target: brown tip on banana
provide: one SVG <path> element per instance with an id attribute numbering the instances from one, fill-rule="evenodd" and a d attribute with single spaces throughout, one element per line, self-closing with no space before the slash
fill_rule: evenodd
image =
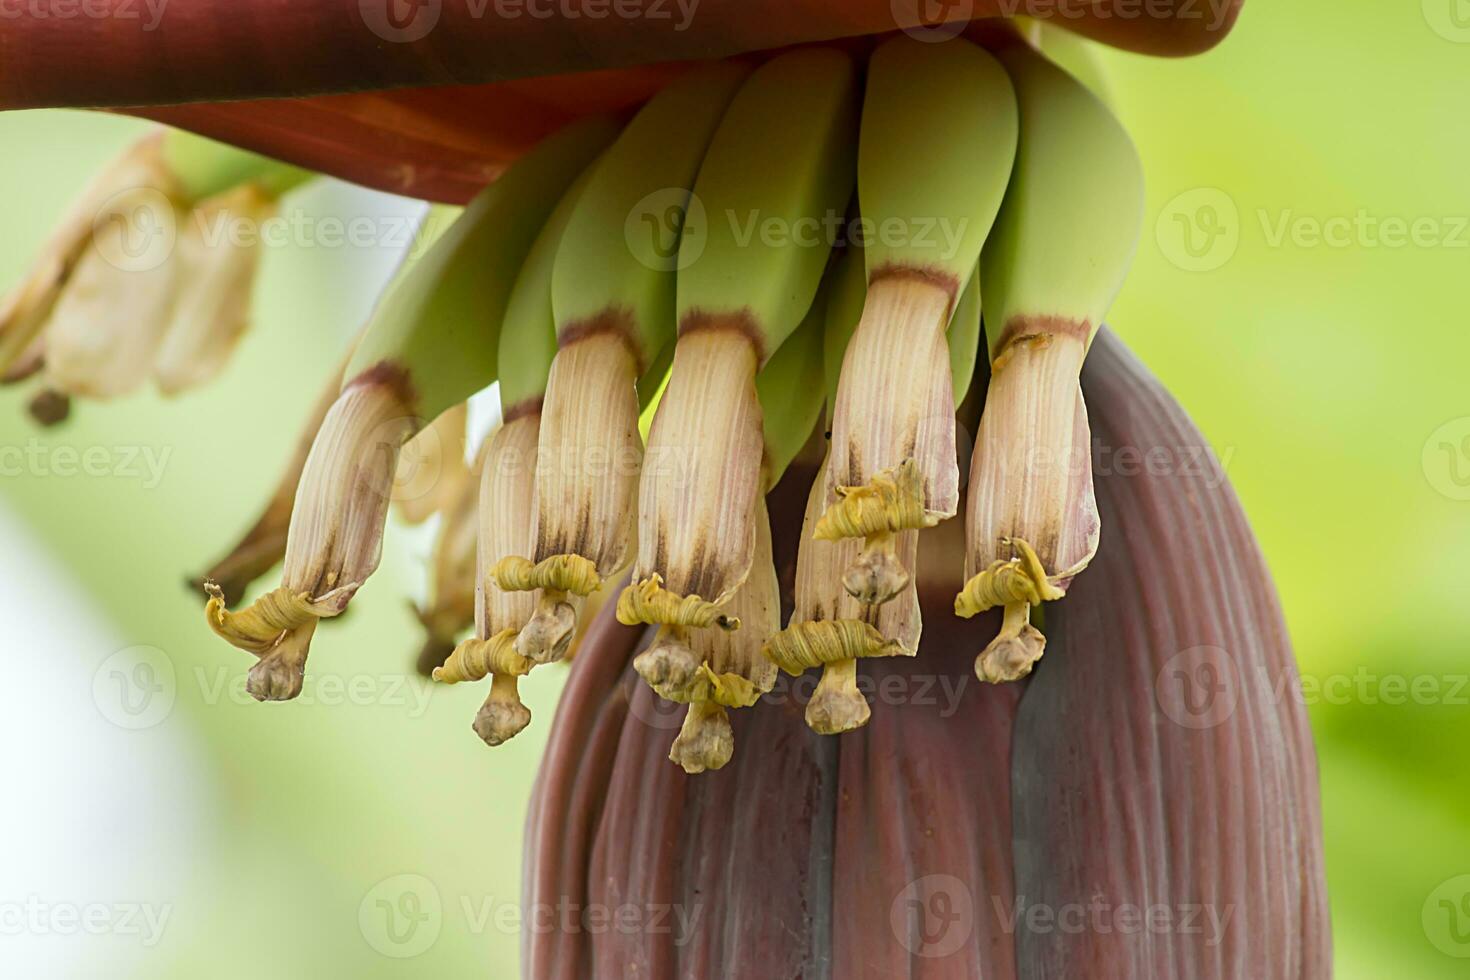
<path id="1" fill-rule="evenodd" d="M 1046 641 L 1044 635 L 1028 622 L 1030 606 L 1023 603 L 1006 605 L 1002 629 L 995 639 L 989 644 L 977 659 L 975 667 L 977 678 L 993 684 L 1014 682 L 1028 676 L 1045 651 Z"/>
<path id="2" fill-rule="evenodd" d="M 476 734 L 490 747 L 499 746 L 524 730 L 530 724 L 531 712 L 521 701 L 518 688 L 519 678 L 513 674 L 496 674 L 493 678 L 489 696 L 478 712 L 472 726 Z"/>
<path id="3" fill-rule="evenodd" d="M 689 705 L 681 730 L 670 749 L 669 758 L 690 775 L 723 768 L 733 756 L 734 744 L 733 733 L 725 706 L 713 701 L 697 701 Z"/>

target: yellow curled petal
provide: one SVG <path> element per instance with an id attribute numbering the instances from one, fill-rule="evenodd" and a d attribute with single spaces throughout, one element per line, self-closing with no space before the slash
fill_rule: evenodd
<path id="1" fill-rule="evenodd" d="M 314 601 L 309 593 L 278 588 L 260 597 L 251 606 L 240 612 L 231 612 L 226 608 L 222 588 L 209 581 L 204 587 L 210 597 L 206 606 L 206 620 L 216 633 L 238 648 L 259 655 L 268 652 L 284 633 L 296 630 L 318 619 L 336 614 L 332 604 L 326 601 L 333 594 Z"/>
<path id="2" fill-rule="evenodd" d="M 739 620 L 722 614 L 720 607 L 696 595 L 680 596 L 663 588 L 661 575 L 655 574 L 647 579 L 627 586 L 619 598 L 616 613 L 618 621 L 625 625 L 656 624 L 700 628 L 716 626 L 728 630 L 739 629 Z"/>
<path id="3" fill-rule="evenodd" d="M 764 692 L 749 679 L 735 673 L 716 673 L 707 665 L 701 664 L 699 670 L 691 701 L 709 701 L 731 708 L 742 708 L 754 705 Z"/>
<path id="4" fill-rule="evenodd" d="M 930 527 L 937 523 L 937 518 L 926 511 L 924 504 L 924 487 L 916 460 L 910 458 L 895 468 L 877 473 L 863 486 L 837 488 L 839 499 L 829 507 L 816 524 L 813 535 L 819 540 L 832 541 Z"/>
<path id="5" fill-rule="evenodd" d="M 782 670 L 795 677 L 807 669 L 860 658 L 900 656 L 911 656 L 915 653 L 896 641 L 886 640 L 874 626 L 857 620 L 828 620 L 795 624 L 772 637 L 763 648 L 764 654 Z"/>
<path id="6" fill-rule="evenodd" d="M 565 554 L 550 557 L 536 564 L 523 557 L 507 557 L 498 562 L 491 571 L 491 575 L 502 590 L 509 592 L 522 592 L 543 589 L 586 597 L 597 591 L 602 582 L 593 561 L 579 555 Z"/>
<path id="7" fill-rule="evenodd" d="M 1015 558 L 998 560 L 972 578 L 955 598 L 955 613 L 962 618 L 970 618 L 991 608 L 1016 604 L 1037 605 L 1044 601 L 1053 601 L 1063 597 L 1064 592 L 1050 582 L 1038 557 L 1027 542 L 1017 537 L 1006 541 L 1018 552 Z"/>
<path id="8" fill-rule="evenodd" d="M 443 665 L 434 669 L 432 679 L 448 684 L 477 681 L 490 674 L 520 676 L 528 674 L 534 665 L 516 652 L 513 645 L 518 631 L 507 628 L 487 640 L 472 638 L 461 643 Z"/>

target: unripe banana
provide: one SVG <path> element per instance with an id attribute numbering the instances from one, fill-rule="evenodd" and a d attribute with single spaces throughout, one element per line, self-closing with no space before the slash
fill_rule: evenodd
<path id="1" fill-rule="evenodd" d="M 915 584 L 908 581 L 897 600 L 878 606 L 863 604 L 849 594 L 842 583 L 843 571 L 859 557 L 863 545 L 858 539 L 826 540 L 814 536 L 815 527 L 834 498 L 826 493 L 825 458 L 809 492 L 798 550 L 794 609 L 789 626 L 766 641 L 763 652 L 767 658 L 793 677 L 812 667 L 822 666 L 822 677 L 805 713 L 809 725 L 821 734 L 837 734 L 863 725 L 871 712 L 856 683 L 856 660 L 863 657 L 910 656 L 916 652 L 922 623 Z M 862 316 L 867 291 L 863 248 L 850 246 L 831 270 L 825 311 L 823 352 L 829 423 L 845 352 Z M 894 547 L 908 568 L 917 562 L 918 531 L 900 532 Z"/>
<path id="2" fill-rule="evenodd" d="M 538 662 L 521 654 L 521 636 L 540 609 L 543 621 L 556 623 L 562 617 L 574 617 L 582 598 L 553 592 L 505 589 L 501 576 L 523 559 L 535 542 L 534 508 L 538 445 L 546 386 L 557 348 L 551 283 L 556 256 L 575 209 L 598 165 L 592 164 L 567 191 L 537 237 L 519 273 L 506 308 L 499 349 L 502 424 L 487 441 L 478 486 L 477 554 L 474 569 L 465 579 L 474 585 L 472 606 L 476 635 L 459 646 L 433 677 L 449 683 L 493 675 L 490 695 L 475 719 L 473 728 L 489 746 L 500 745 L 524 729 L 532 716 L 519 698 L 518 681 Z M 554 659 L 565 653 L 565 643 L 550 647 Z"/>
<path id="3" fill-rule="evenodd" d="M 649 435 L 649 459 L 639 489 L 639 552 L 632 583 L 619 602 L 620 622 L 660 624 L 660 637 L 640 662 L 698 663 L 687 634 L 719 621 L 733 629 L 733 618 L 719 612 L 747 579 L 755 556 L 764 436 L 756 373 L 801 324 L 815 302 L 832 245 L 826 230 L 841 217 L 853 194 L 858 94 L 857 70 L 849 55 L 819 47 L 783 54 L 755 71 L 736 97 L 714 138 L 693 193 L 707 216 L 707 234 L 682 240 L 678 287 L 679 335 L 669 384 L 658 406 Z M 663 677 L 670 672 L 659 666 L 644 677 Z M 779 146 L 780 166 L 773 166 L 769 154 Z"/>
<path id="4" fill-rule="evenodd" d="M 1144 190 L 1141 166 L 1128 134 L 1096 96 L 1017 37 L 1000 43 L 998 55 L 1014 81 L 1022 122 L 1016 169 L 995 230 L 985 247 L 981 271 L 992 374 L 973 456 L 967 513 L 966 586 L 955 599 L 956 614 L 967 617 L 996 606 L 1006 607 L 1002 632 L 977 660 L 978 676 L 995 683 L 1024 677 L 1044 651 L 1045 637 L 1028 622 L 1030 606 L 1059 598 L 1096 553 L 1100 527 L 1092 485 L 1090 429 L 1078 382 L 1084 357 L 1130 266 L 1141 228 Z"/>
<path id="5" fill-rule="evenodd" d="M 228 608 L 240 601 L 251 583 L 272 569 L 285 555 L 288 530 L 300 480 L 313 443 L 342 386 L 342 381 L 358 338 L 354 338 L 342 360 L 328 375 L 321 391 L 303 422 L 292 453 L 270 498 L 256 521 L 237 543 L 203 575 L 190 580 L 190 588 L 202 588 L 205 582 L 215 582 Z M 389 283 L 388 289 L 406 274 L 413 264 L 460 214 L 461 208 L 436 204 L 427 211 L 415 232 L 415 239 Z"/>
<path id="6" fill-rule="evenodd" d="M 913 574 L 894 554 L 897 533 L 933 525 L 957 512 L 958 496 L 952 368 L 946 333 L 1001 202 L 1014 157 L 1017 123 L 1013 91 L 1004 71 L 993 57 L 962 38 L 931 45 L 906 36 L 887 41 L 874 55 L 869 70 L 859 161 L 859 198 L 864 221 L 877 229 L 904 229 L 879 235 L 866 248 L 868 288 L 862 320 L 847 349 L 838 392 L 825 492 L 835 499 L 814 530 L 822 539 L 864 538 L 864 552 L 843 574 L 849 592 L 866 604 L 882 604 L 900 593 Z M 915 160 L 922 160 L 922 179 L 915 179 Z"/>
<path id="7" fill-rule="evenodd" d="M 663 696 L 690 704 L 680 733 L 671 750 L 669 758 L 690 773 L 721 768 L 733 754 L 734 740 L 726 709 L 749 706 L 775 685 L 776 668 L 763 648 L 780 627 L 780 598 L 765 497 L 810 439 L 826 398 L 822 382 L 826 304 L 825 285 L 802 323 L 774 355 L 755 380 L 763 418 L 764 452 L 761 493 L 757 496 L 755 521 L 756 547 L 749 575 L 721 611 L 728 620 L 741 624 L 738 630 L 709 628 L 686 630 L 687 645 L 676 651 L 652 647 L 633 662 L 636 670 Z"/>
<path id="8" fill-rule="evenodd" d="M 339 615 L 377 566 L 393 474 L 401 446 L 426 423 L 490 383 L 496 376 L 500 328 L 513 282 L 538 233 L 566 189 L 617 133 L 612 120 L 596 118 L 575 124 L 546 140 L 471 202 L 461 217 L 384 297 L 350 361 L 341 395 L 328 413 L 307 460 L 292 513 L 282 586 L 241 613 L 228 613 L 216 588 L 205 612 L 213 629 L 233 644 L 260 656 L 246 687 L 259 700 L 285 700 L 299 695 L 310 637 L 319 619 Z"/>
<path id="9" fill-rule="evenodd" d="M 559 346 L 548 383 L 538 454 L 534 541 L 526 556 L 532 571 L 504 584 L 506 588 L 545 589 L 558 613 L 553 616 L 543 602 L 519 649 L 539 662 L 557 658 L 565 650 L 576 624 L 569 603 L 556 597 L 587 596 L 631 562 L 635 499 L 643 449 L 638 433 L 639 377 L 656 365 L 675 334 L 675 263 L 680 227 L 652 228 L 661 237 L 650 252 L 635 247 L 649 231 L 639 221 L 683 212 L 708 143 L 748 69 L 733 63 L 718 63 L 692 73 L 666 87 L 645 105 L 602 159 L 579 200 L 556 255 L 551 290 Z"/>

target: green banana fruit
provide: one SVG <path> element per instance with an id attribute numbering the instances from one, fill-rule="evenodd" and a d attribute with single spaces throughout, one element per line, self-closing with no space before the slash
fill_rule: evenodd
<path id="1" fill-rule="evenodd" d="M 1001 44 L 998 54 L 1015 83 L 1022 123 L 1015 171 L 995 230 L 985 248 L 982 265 L 986 331 L 993 368 L 973 458 L 967 512 L 966 586 L 956 598 L 956 614 L 967 617 L 1000 605 L 1006 610 L 1001 633 L 978 658 L 976 670 L 982 679 L 997 682 L 1023 678 L 1044 651 L 1044 637 L 1028 620 L 1031 606 L 1059 598 L 1096 553 L 1100 524 L 1093 492 L 1089 425 L 1078 382 L 1085 355 L 1125 277 L 1141 232 L 1144 192 L 1141 166 L 1130 138 L 1104 104 L 1080 83 L 1018 38 Z"/>
<path id="2" fill-rule="evenodd" d="M 434 679 L 449 683 L 477 680 L 492 675 L 491 692 L 474 720 L 473 729 L 488 745 L 496 746 L 515 736 L 529 724 L 531 715 L 519 697 L 519 680 L 537 664 L 520 653 L 520 638 L 539 606 L 547 603 L 545 593 L 503 589 L 499 576 L 513 574 L 512 568 L 534 544 L 534 496 L 543 402 L 557 346 L 551 282 L 556 255 L 575 208 L 597 167 L 594 162 L 565 193 L 530 250 L 510 296 L 500 336 L 499 359 L 502 371 L 499 387 L 502 422 L 486 444 L 478 489 L 477 570 L 467 577 L 474 587 L 475 636 L 459 645 L 442 667 L 433 672 Z M 574 617 L 580 597 L 568 597 L 550 604 L 553 622 L 564 603 L 566 615 Z M 565 646 L 552 649 L 558 658 L 565 652 Z"/>
<path id="3" fill-rule="evenodd" d="M 843 215 L 853 192 L 858 100 L 858 69 L 848 54 L 816 47 L 779 55 L 755 71 L 734 99 L 711 144 L 693 194 L 707 216 L 705 235 L 685 234 L 681 244 L 678 289 L 679 336 L 669 383 L 653 420 L 639 493 L 639 550 L 632 583 L 619 599 L 618 616 L 621 622 L 659 624 L 659 636 L 635 665 L 659 692 L 673 693 L 695 676 L 701 663 L 688 638 L 691 630 L 737 627 L 733 617 L 722 611 L 749 576 L 757 546 L 758 499 L 762 494 L 763 423 L 756 374 L 806 318 L 817 296 L 833 243 L 825 230 Z M 781 147 L 781 167 L 770 166 L 771 147 Z"/>
<path id="4" fill-rule="evenodd" d="M 931 526 L 957 512 L 958 496 L 952 369 L 946 333 L 1000 205 L 1014 158 L 1017 124 L 1014 96 L 1005 72 L 994 58 L 962 38 L 931 45 L 906 36 L 888 41 L 877 50 L 870 64 L 859 159 L 859 199 L 864 221 L 880 229 L 903 229 L 876 237 L 864 250 L 869 284 L 862 319 L 847 349 L 838 390 L 827 479 L 828 506 L 813 532 L 825 539 L 864 538 L 864 550 L 843 575 L 845 588 L 864 604 L 883 604 L 901 592 L 913 574 L 893 553 L 896 533 Z M 914 161 L 923 158 L 923 179 L 914 179 Z"/>
<path id="5" fill-rule="evenodd" d="M 527 556 L 531 571 L 502 586 L 544 591 L 533 626 L 524 635 L 519 649 L 536 660 L 555 659 L 576 629 L 569 598 L 589 595 L 631 562 L 635 495 L 643 450 L 638 431 L 640 374 L 654 373 L 674 334 L 675 265 L 681 222 L 662 223 L 666 215 L 682 216 L 711 137 L 748 69 L 735 63 L 720 63 L 695 71 L 669 85 L 646 104 L 599 162 L 563 234 L 552 272 L 551 291 L 559 346 L 547 388 L 539 445 L 535 513 L 536 535 Z"/>

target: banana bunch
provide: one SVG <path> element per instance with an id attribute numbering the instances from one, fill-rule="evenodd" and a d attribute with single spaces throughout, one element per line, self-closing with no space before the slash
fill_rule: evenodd
<path id="1" fill-rule="evenodd" d="M 39 390 L 30 408 L 35 419 L 48 426 L 66 418 L 72 396 L 103 400 L 130 394 L 152 377 L 161 392 L 172 396 L 209 381 L 221 370 L 248 323 L 251 294 L 260 258 L 260 225 L 275 214 L 280 196 L 312 177 L 308 172 L 183 132 L 156 130 L 144 136 L 98 174 L 69 210 L 25 278 L 0 303 L 0 383 L 16 383 L 39 375 Z"/>
<path id="2" fill-rule="evenodd" d="M 673 343 L 675 270 L 668 260 L 678 242 L 678 223 L 716 125 L 747 71 L 735 63 L 720 63 L 675 81 L 647 103 L 608 150 L 578 202 L 556 252 L 550 285 L 558 348 L 551 369 L 538 445 L 533 541 L 525 553 L 508 556 L 495 573 L 501 589 L 539 592 L 535 613 L 516 641 L 517 650 L 531 661 L 548 662 L 564 655 L 576 627 L 576 600 L 587 597 L 630 564 L 634 536 L 634 498 L 644 455 L 638 432 L 641 393 L 650 399 L 663 376 L 663 351 Z"/>
<path id="3" fill-rule="evenodd" d="M 858 684 L 858 660 L 919 654 L 921 544 L 929 587 L 936 562 L 950 569 L 940 586 L 961 618 L 1002 606 L 1002 632 L 977 658 L 977 676 L 995 682 L 1025 677 L 1045 647 L 1031 607 L 1061 597 L 1099 540 L 1079 371 L 1091 340 L 1120 286 L 1139 233 L 1142 193 L 1138 162 L 1126 135 L 1099 100 L 1014 31 L 990 32 L 983 43 L 890 38 L 866 60 L 828 46 L 792 49 L 757 65 L 723 62 L 690 70 L 623 123 L 601 118 L 576 124 L 549 139 L 486 191 L 390 285 L 263 518 L 210 584 L 209 623 L 230 642 L 259 656 L 248 687 L 261 700 L 295 697 L 317 620 L 339 615 L 375 568 L 390 497 L 410 522 L 441 513 L 431 598 L 418 612 L 429 635 L 421 661 L 445 684 L 493 679 L 473 729 L 491 746 L 515 737 L 531 721 L 518 682 L 536 667 L 565 659 L 589 610 L 631 568 L 616 596 L 617 621 L 656 628 L 632 666 L 658 696 L 687 706 L 669 758 L 690 773 L 725 767 L 735 749 L 730 710 L 752 706 L 786 674 L 822 669 L 805 720 L 824 735 L 854 730 L 872 715 Z M 784 627 L 766 496 L 799 456 L 815 467 L 798 544 L 793 613 Z M 503 421 L 468 466 L 464 461 L 464 400 L 498 379 Z M 952 548 L 929 531 L 960 512 L 958 413 L 979 424 L 968 489 L 962 578 L 958 523 Z M 282 585 L 239 613 L 228 608 L 285 542 Z M 989 388 L 973 385 L 985 340 Z M 638 421 L 652 407 L 645 441 Z"/>
<path id="4" fill-rule="evenodd" d="M 210 585 L 206 617 L 215 633 L 257 657 L 246 687 L 258 700 L 288 700 L 300 694 L 310 640 L 320 619 L 340 615 L 377 565 L 400 450 L 423 426 L 495 380 L 498 370 L 499 337 L 512 283 L 534 241 L 563 194 L 617 132 L 612 120 L 596 118 L 573 125 L 551 137 L 472 201 L 459 219 L 389 288 L 352 353 L 339 394 L 320 426 L 301 473 L 290 520 L 281 585 L 239 613 L 229 611 L 220 588 Z"/>

